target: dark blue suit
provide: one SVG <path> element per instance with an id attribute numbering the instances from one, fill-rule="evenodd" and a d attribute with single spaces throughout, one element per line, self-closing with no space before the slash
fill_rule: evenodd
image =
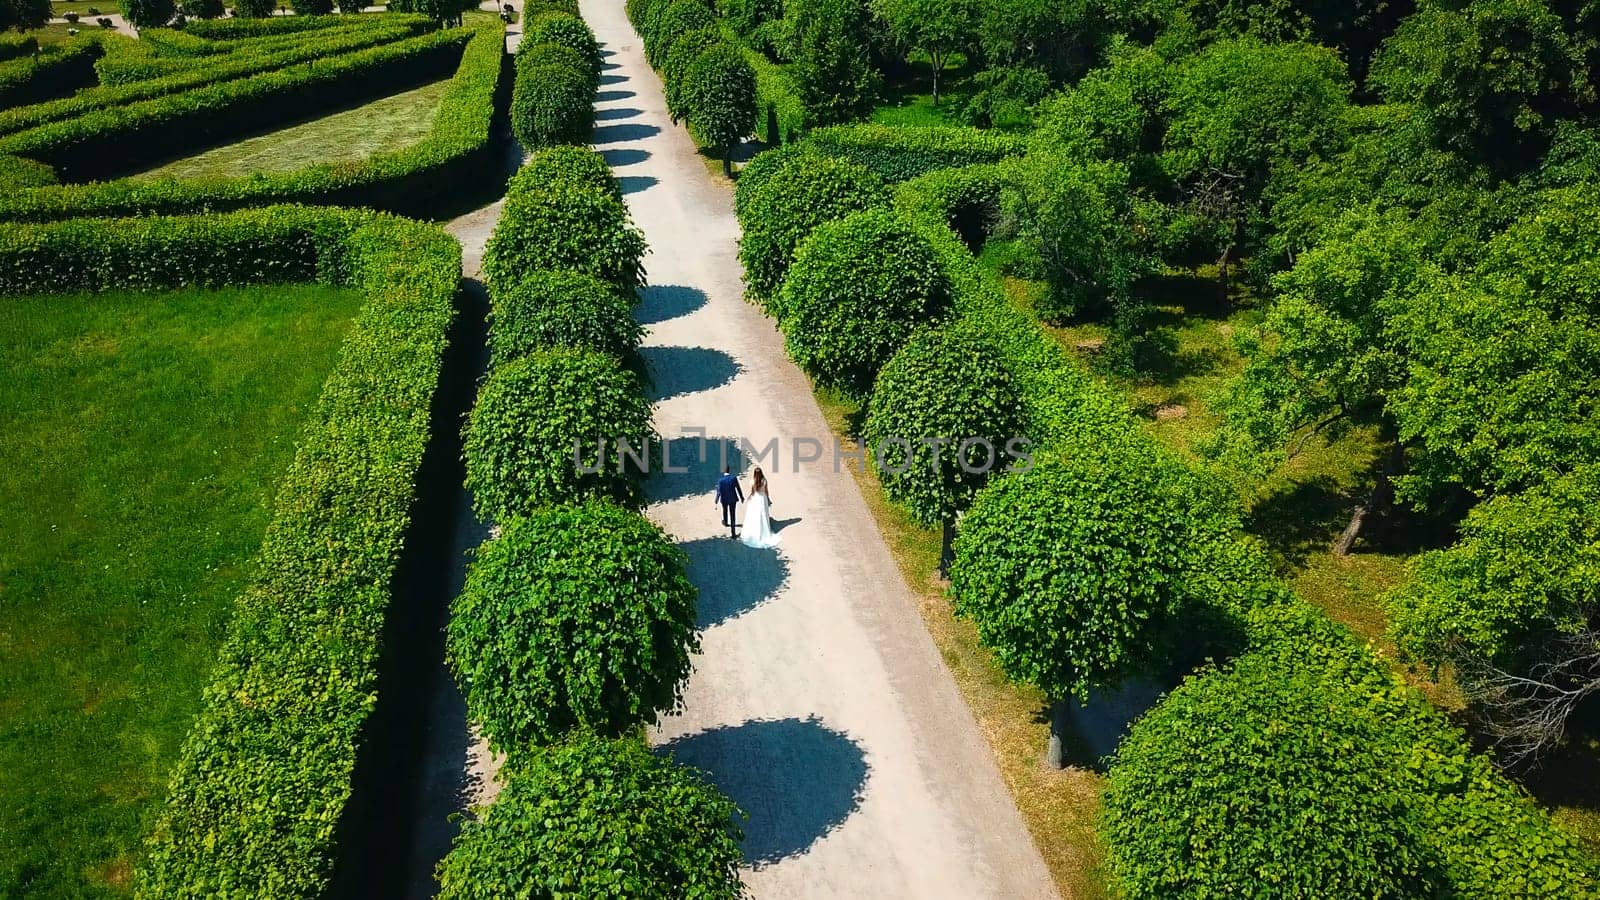
<path id="1" fill-rule="evenodd" d="M 731 474 L 723 474 L 719 481 L 716 490 L 716 498 L 722 509 L 722 524 L 730 528 L 730 534 L 736 536 L 736 520 L 735 511 L 737 503 L 744 499 L 737 477 Z"/>

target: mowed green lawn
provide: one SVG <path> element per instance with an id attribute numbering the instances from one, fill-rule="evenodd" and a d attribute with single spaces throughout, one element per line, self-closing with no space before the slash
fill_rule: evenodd
<path id="1" fill-rule="evenodd" d="M 430 132 L 441 99 L 451 82 L 447 79 L 290 127 L 205 151 L 141 173 L 139 177 L 162 178 L 242 177 L 257 172 L 290 172 L 321 163 L 357 162 L 381 152 L 397 150 L 419 143 Z"/>
<path id="2" fill-rule="evenodd" d="M 360 298 L 352 291 L 314 286 L 278 286 L 208 291 L 0 298 L 0 609 L 0 897 L 82 897 L 124 890 L 137 857 L 141 832 L 165 791 L 166 775 L 191 722 L 235 598 L 249 575 L 277 488 Z"/>

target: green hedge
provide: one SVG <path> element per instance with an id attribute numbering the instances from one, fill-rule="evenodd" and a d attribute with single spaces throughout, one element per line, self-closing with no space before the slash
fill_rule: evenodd
<path id="1" fill-rule="evenodd" d="M 430 29 L 432 22 L 426 18 L 394 16 L 390 25 L 352 29 L 331 29 L 323 34 L 307 36 L 295 35 L 300 42 L 297 46 L 275 52 L 237 51 L 220 60 L 180 61 L 182 67 L 169 74 L 119 84 L 105 77 L 106 65 L 118 55 L 111 51 L 96 64 L 101 73 L 101 86 L 84 89 L 66 98 L 0 111 L 0 135 L 9 134 L 54 121 L 71 118 L 98 109 L 136 102 L 286 67 L 294 64 L 346 53 L 416 35 Z M 150 59 L 163 64 L 172 61 Z"/>
<path id="2" fill-rule="evenodd" d="M 289 173 L 260 173 L 238 178 L 183 180 L 120 179 L 116 181 L 34 189 L 0 197 L 0 220 L 45 221 L 87 215 L 165 214 L 228 209 L 285 202 L 360 206 L 425 215 L 437 198 L 479 178 L 493 163 L 493 121 L 503 102 L 509 79 L 503 78 L 504 26 L 498 19 L 485 19 L 467 29 L 426 35 L 411 41 L 442 42 L 446 49 L 468 42 L 453 80 L 442 99 L 429 136 L 413 146 L 349 163 L 315 166 Z M 365 52 L 392 52 L 404 44 L 395 44 Z M 269 73 L 265 78 L 278 78 L 283 73 Z"/>
<path id="3" fill-rule="evenodd" d="M 756 74 L 757 109 L 756 137 L 770 147 L 799 139 L 808 127 L 809 113 L 798 86 L 785 68 L 769 59 L 762 53 L 741 43 L 728 31 L 730 40 L 737 45 Z"/>
<path id="4" fill-rule="evenodd" d="M 852 124 L 813 129 L 806 134 L 806 143 L 828 155 L 848 159 L 877 172 L 891 183 L 905 181 L 939 169 L 997 162 L 1022 155 L 1027 150 L 1027 140 L 1022 136 L 996 131 L 954 127 L 916 127 L 869 124 Z"/>
<path id="5" fill-rule="evenodd" d="M 21 57 L 34 55 L 40 49 L 37 40 L 33 35 L 5 34 L 0 36 L 0 61 L 7 61 Z"/>
<path id="6" fill-rule="evenodd" d="M 595 120 L 594 97 L 598 82 L 593 69 L 578 52 L 563 44 L 549 43 L 529 44 L 525 42 L 519 47 L 515 62 L 515 79 L 510 116 L 513 132 L 522 148 L 529 150 L 558 145 L 587 143 Z"/>
<path id="7" fill-rule="evenodd" d="M 189 34 L 198 37 L 216 40 L 232 40 L 261 37 L 321 29 L 349 21 L 349 17 L 329 15 L 325 16 L 288 16 L 264 18 L 224 18 L 190 21 L 184 30 Z"/>
<path id="8" fill-rule="evenodd" d="M 311 33 L 296 32 L 276 37 L 213 44 L 229 48 L 225 53 L 196 56 L 170 56 L 153 54 L 141 41 L 107 40 L 107 53 L 94 64 L 102 88 L 135 86 L 141 83 L 160 79 L 164 85 L 183 83 L 181 90 L 291 65 L 339 55 L 435 30 L 438 24 L 427 17 L 395 14 L 350 20 L 348 24 Z M 121 102 L 175 92 L 173 88 L 117 96 Z M 183 74 L 189 76 L 187 80 L 176 79 Z"/>
<path id="9" fill-rule="evenodd" d="M 413 499 L 413 480 L 429 436 L 430 408 L 460 272 L 460 249 L 437 228 L 369 213 L 277 207 L 218 216 L 85 221 L 0 228 L 0 292 L 75 291 L 312 280 L 355 287 L 367 297 L 303 432 L 294 462 L 282 481 L 252 583 L 240 598 L 199 713 L 171 775 L 167 802 L 155 822 L 136 882 L 140 897 L 314 897 L 327 885 L 335 844 L 335 829 L 348 794 L 362 727 L 372 706 L 383 621 Z"/>
<path id="10" fill-rule="evenodd" d="M 235 52 L 271 42 L 293 41 L 308 31 L 367 25 L 401 16 L 351 16 L 323 15 L 319 16 L 296 16 L 298 27 L 292 30 L 259 31 L 251 28 L 247 33 L 208 33 L 206 29 L 197 29 L 187 26 L 182 30 L 170 28 L 149 28 L 139 30 L 139 41 L 150 45 L 153 50 L 162 55 L 195 57 Z"/>
<path id="11" fill-rule="evenodd" d="M 263 127 L 304 117 L 308 111 L 351 103 L 392 92 L 398 86 L 420 83 L 448 72 L 473 34 L 468 28 L 430 34 L 313 63 L 270 72 L 117 107 L 99 109 L 71 119 L 53 122 L 0 138 L 0 153 L 24 156 L 52 164 L 65 178 L 82 179 L 104 176 L 183 153 L 196 147 L 259 131 Z"/>
<path id="12" fill-rule="evenodd" d="M 70 42 L 52 47 L 38 54 L 12 59 L 0 64 L 0 107 L 18 106 L 47 100 L 95 83 L 94 62 L 104 52 L 99 33 L 85 32 Z"/>
<path id="13" fill-rule="evenodd" d="M 15 156 L 0 156 L 0 189 L 7 190 L 56 184 L 57 180 L 53 169 L 45 164 Z"/>

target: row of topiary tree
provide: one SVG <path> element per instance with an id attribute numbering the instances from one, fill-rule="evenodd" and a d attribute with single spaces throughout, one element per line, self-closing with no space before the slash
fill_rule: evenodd
<path id="1" fill-rule="evenodd" d="M 736 200 L 749 295 L 777 318 L 793 356 L 817 383 L 867 403 L 864 432 L 887 493 L 924 522 L 960 523 L 949 571 L 956 612 L 970 619 L 1008 677 L 1037 686 L 1053 703 L 1051 760 L 1060 763 L 1065 699 L 1115 687 L 1130 676 L 1187 668 L 1205 657 L 1236 657 L 1231 664 L 1203 669 L 1138 724 L 1112 765 L 1106 822 L 1113 872 L 1129 897 L 1221 896 L 1269 884 L 1286 895 L 1590 896 L 1596 885 L 1592 861 L 1454 728 L 1343 629 L 1293 596 L 1274 578 L 1264 552 L 1242 534 L 1235 492 L 1144 435 L 1125 412 L 1103 417 L 1076 382 L 1039 387 L 1026 358 L 1004 355 L 983 311 L 958 293 L 952 257 L 890 206 L 889 190 L 876 175 L 801 144 L 759 156 L 741 174 Z M 950 450 L 969 438 L 1012 436 L 1036 424 L 1047 407 L 1072 420 L 1016 470 L 996 473 Z M 892 437 L 910 438 L 922 459 L 898 472 Z"/>
<path id="2" fill-rule="evenodd" d="M 677 706 L 699 639 L 695 629 L 697 592 L 686 576 L 684 556 L 663 532 L 639 514 L 640 480 L 652 437 L 639 344 L 642 330 L 632 316 L 634 291 L 643 281 L 644 237 L 631 223 L 616 182 L 601 157 L 582 147 L 558 146 L 541 150 L 511 179 L 501 220 L 485 247 L 484 274 L 491 298 L 490 369 L 464 430 L 467 482 L 478 517 L 492 526 L 492 538 L 477 550 L 447 627 L 447 659 L 466 697 L 468 715 L 495 752 L 504 754 L 503 789 L 482 818 L 468 820 L 438 872 L 442 897 L 673 896 L 735 897 L 740 895 L 738 810 L 696 772 L 648 751 L 641 729 Z M 527 95 L 523 80 L 548 74 L 519 64 L 518 95 Z"/>
<path id="3" fill-rule="evenodd" d="M 723 159 L 725 172 L 731 175 L 732 154 L 738 143 L 755 131 L 757 108 L 756 74 L 742 52 L 722 34 L 715 11 L 703 0 L 629 0 L 626 11 L 643 41 L 648 62 L 660 72 L 669 113 L 674 121 L 685 120 L 690 130 L 704 146 L 717 150 Z"/>
<path id="4" fill-rule="evenodd" d="M 602 60 L 599 44 L 588 25 L 577 14 L 576 5 L 568 0 L 540 0 L 525 8 L 524 31 L 514 59 L 516 73 L 510 115 L 514 135 L 527 151 L 560 144 L 576 144 L 586 142 L 594 123 L 593 98 L 599 84 Z"/>

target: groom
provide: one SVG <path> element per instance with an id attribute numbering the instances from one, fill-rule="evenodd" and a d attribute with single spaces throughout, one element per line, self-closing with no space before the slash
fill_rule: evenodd
<path id="1" fill-rule="evenodd" d="M 730 538 L 738 538 L 735 512 L 737 503 L 743 501 L 744 497 L 737 477 L 731 473 L 731 468 L 725 466 L 716 488 L 716 502 L 722 507 L 722 524 L 730 528 Z"/>

